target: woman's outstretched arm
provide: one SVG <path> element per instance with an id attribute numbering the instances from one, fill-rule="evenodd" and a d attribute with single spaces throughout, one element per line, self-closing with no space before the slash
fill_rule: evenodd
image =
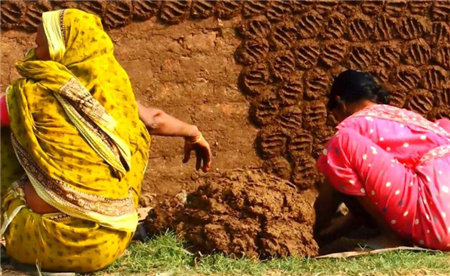
<path id="1" fill-rule="evenodd" d="M 141 120 L 145 125 L 151 135 L 176 137 L 195 138 L 201 134 L 197 127 L 184 122 L 174 117 L 169 115 L 163 111 L 159 109 L 150 107 L 146 107 L 138 103 L 139 116 Z"/>
<path id="2" fill-rule="evenodd" d="M 184 137 L 185 139 L 184 153 L 185 153 L 183 161 L 185 163 L 189 162 L 191 151 L 195 151 L 197 160 L 196 166 L 197 170 L 201 168 L 205 172 L 210 170 L 211 164 L 211 151 L 208 143 L 202 135 L 197 126 L 186 123 L 172 116 L 157 108 L 146 107 L 138 103 L 138 108 L 140 120 L 144 123 L 151 135 L 175 137 Z"/>

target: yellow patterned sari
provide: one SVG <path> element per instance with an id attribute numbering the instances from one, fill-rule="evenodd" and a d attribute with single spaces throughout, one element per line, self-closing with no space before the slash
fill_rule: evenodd
<path id="1" fill-rule="evenodd" d="M 103 29 L 99 17 L 77 10 L 70 9 L 43 13 L 43 25 L 49 46 L 51 61 L 37 61 L 34 56 L 34 51 L 30 51 L 24 60 L 15 65 L 23 78 L 14 82 L 7 90 L 7 102 L 10 120 L 11 136 L 2 130 L 1 160 L 2 164 L 2 234 L 6 238 L 8 254 L 24 263 L 37 263 L 45 269 L 83 272 L 96 270 L 111 264 L 125 249 L 137 225 L 137 203 L 148 158 L 150 138 L 145 126 L 139 119 L 136 102 L 128 76 L 113 56 L 113 43 Z M 24 181 L 30 181 L 39 196 L 49 204 L 62 212 L 57 214 L 37 215 L 27 208 L 21 186 Z"/>

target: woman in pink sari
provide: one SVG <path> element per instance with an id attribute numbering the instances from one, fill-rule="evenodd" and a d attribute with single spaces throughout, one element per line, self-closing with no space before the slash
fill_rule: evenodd
<path id="1" fill-rule="evenodd" d="M 321 188 L 315 205 L 317 214 L 316 232 L 320 232 L 331 219 L 333 214 L 346 197 L 354 201 L 379 227 L 390 243 L 384 246 L 411 245 L 450 252 L 450 147 L 449 120 L 444 120 L 434 123 L 415 113 L 387 105 L 389 103 L 388 94 L 366 73 L 349 70 L 340 74 L 334 82 L 329 98 L 328 108 L 340 122 L 337 132 L 329 142 L 317 164 L 319 171 L 326 176 L 327 182 Z M 350 208 L 351 212 L 357 212 L 358 208 Z"/>

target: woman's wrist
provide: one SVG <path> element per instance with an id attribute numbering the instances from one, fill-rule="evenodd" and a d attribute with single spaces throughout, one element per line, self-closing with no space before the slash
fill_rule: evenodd
<path id="1" fill-rule="evenodd" d="M 201 137 L 201 133 L 196 125 L 192 125 L 192 129 L 187 136 L 184 137 L 186 141 L 191 142 L 193 143 L 198 142 L 200 135 Z"/>

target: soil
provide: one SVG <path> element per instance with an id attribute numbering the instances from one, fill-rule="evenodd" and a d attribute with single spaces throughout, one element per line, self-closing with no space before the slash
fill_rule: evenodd
<path id="1" fill-rule="evenodd" d="M 290 255 L 303 256 L 315 256 L 318 251 L 318 247 L 312 236 L 312 226 L 315 218 L 312 206 L 296 188 L 293 184 L 279 178 L 266 174 L 260 170 L 234 170 L 219 174 L 215 174 L 199 178 L 195 181 L 200 188 L 188 194 L 182 194 L 171 200 L 164 201 L 151 210 L 146 222 L 147 231 L 151 234 L 157 234 L 170 229 L 174 230 L 182 236 L 189 244 L 191 249 L 203 253 L 220 252 L 238 256 L 259 257 L 263 259 Z"/>

